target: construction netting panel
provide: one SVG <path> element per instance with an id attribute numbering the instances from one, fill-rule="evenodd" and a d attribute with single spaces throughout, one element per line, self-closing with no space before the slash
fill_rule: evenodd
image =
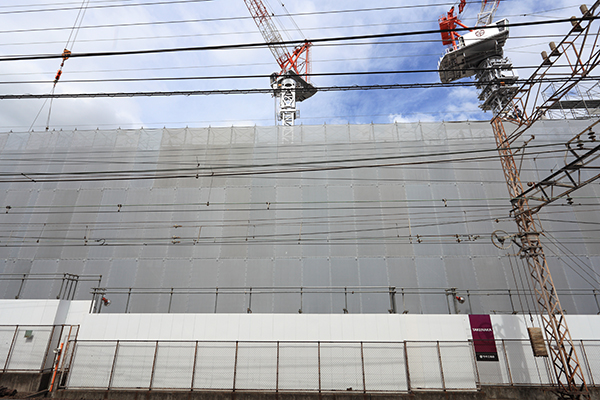
<path id="1" fill-rule="evenodd" d="M 294 391 L 299 390 L 314 390 L 314 388 L 319 388 L 319 349 L 317 343 L 279 343 L 279 363 L 278 386 L 280 390 Z"/>
<path id="2" fill-rule="evenodd" d="M 73 351 L 68 377 L 67 386 L 75 388 L 107 388 L 109 387 L 116 355 L 115 351 L 117 346 L 116 342 L 78 342 L 75 346 Z"/>
<path id="3" fill-rule="evenodd" d="M 217 389 L 232 389 L 234 382 L 234 373 L 236 362 L 236 343 L 200 343 L 197 349 L 194 379 L 193 388 Z"/>
<path id="4" fill-rule="evenodd" d="M 136 389 L 137 388 L 150 388 L 153 375 L 153 366 L 155 362 L 157 353 L 157 344 L 152 342 L 123 342 L 119 344 L 112 374 L 111 387 Z"/>
<path id="5" fill-rule="evenodd" d="M 159 343 L 154 364 L 154 372 L 152 382 L 152 388 L 171 389 L 183 389 L 191 387 L 195 352 L 195 343 L 185 342 L 180 343 L 172 342 L 167 342 L 163 343 Z"/>
<path id="6" fill-rule="evenodd" d="M 395 308 L 412 313 L 507 313 L 527 311 L 527 302 L 507 292 L 519 283 L 525 268 L 513 249 L 501 250 L 490 242 L 492 232 L 515 233 L 515 223 L 508 217 L 511 207 L 490 124 L 486 122 L 418 122 L 386 124 L 159 129 L 66 131 L 0 134 L 1 170 L 10 177 L 0 182 L 0 202 L 5 206 L 0 234 L 6 238 L 0 274 L 102 274 L 102 283 L 82 282 L 75 287 L 75 299 L 89 299 L 93 286 L 124 289 L 110 296 L 113 305 L 102 312 L 243 312 L 386 313 L 393 308 L 387 289 L 397 287 Z M 590 286 L 600 272 L 600 246 L 590 230 L 590 223 L 600 223 L 597 209 L 600 187 L 596 182 L 546 207 L 539 215 L 543 225 L 546 256 L 557 286 L 566 291 L 590 287 L 589 291 L 561 295 L 561 303 L 568 313 L 596 313 L 600 310 Z M 535 125 L 514 145 L 516 149 L 535 136 L 517 156 L 524 185 L 541 180 L 564 164 L 564 152 L 547 151 L 548 146 L 564 142 L 590 124 L 584 120 L 547 120 Z M 55 298 L 61 292 L 62 280 L 7 281 L 0 277 L 0 298 Z M 467 301 L 454 303 L 445 290 L 455 287 Z M 309 289 L 328 287 L 328 292 Z M 240 289 L 224 293 L 222 288 Z"/>
<path id="7" fill-rule="evenodd" d="M 49 347 L 49 342 L 53 331 L 53 327 L 35 327 L 19 326 L 12 342 L 11 354 L 6 365 L 7 370 L 38 371 L 44 368 L 45 358 L 48 351 L 52 351 Z"/>
<path id="8" fill-rule="evenodd" d="M 365 386 L 367 391 L 408 391 L 408 385 L 406 367 L 406 360 L 403 343 L 365 343 L 363 346 L 364 370 Z"/>

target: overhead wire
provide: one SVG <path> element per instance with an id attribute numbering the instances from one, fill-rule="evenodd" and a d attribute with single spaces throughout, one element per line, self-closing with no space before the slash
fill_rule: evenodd
<path id="1" fill-rule="evenodd" d="M 558 240 L 549 232 L 545 231 L 541 233 L 555 246 L 557 250 L 563 253 L 574 264 L 572 265 L 563 259 L 564 263 L 575 272 L 587 283 L 592 287 L 600 289 L 600 281 L 595 277 L 596 273 L 592 267 L 582 262 L 559 240 Z M 590 282 L 587 278 L 583 277 L 580 273 L 576 271 L 576 268 L 583 272 L 588 278 L 594 281 L 595 285 Z M 549 250 L 554 253 L 557 257 L 559 255 L 550 248 Z"/>
<path id="2" fill-rule="evenodd" d="M 63 80 L 64 83 L 94 83 L 117 82 L 135 82 L 158 81 L 178 81 L 201 80 L 220 80 L 243 79 L 258 79 L 269 78 L 271 74 L 256 74 L 254 75 L 229 75 L 205 76 L 158 77 L 126 78 L 81 79 Z M 311 73 L 306 75 L 312 77 L 333 76 L 389 75 L 419 74 L 424 73 L 438 73 L 438 69 L 412 69 L 408 70 L 360 71 L 330 72 Z M 13 84 L 45 84 L 49 82 L 45 80 L 37 81 L 0 81 L 0 85 Z M 553 77 L 548 80 L 550 82 L 560 82 L 568 78 Z M 535 68 L 538 66 L 522 66 L 513 68 L 514 70 Z M 584 79 L 590 81 L 597 80 L 600 76 L 588 76 Z M 556 65 L 556 67 L 568 67 L 568 65 Z M 481 70 L 475 67 L 474 71 Z M 446 71 L 453 71 L 451 68 Z M 526 80 L 521 80 L 522 84 Z"/>
<path id="3" fill-rule="evenodd" d="M 80 53 L 72 54 L 71 57 L 98 57 L 128 55 L 153 54 L 177 52 L 197 51 L 218 50 L 266 47 L 274 43 L 254 42 L 256 43 L 242 43 L 221 45 L 195 46 L 152 49 L 117 51 Z M 429 30 L 398 32 L 377 34 L 331 37 L 321 38 L 310 38 L 311 43 L 345 42 L 370 39 L 380 39 L 431 34 L 439 35 L 440 29 Z M 34 55 L 9 55 L 0 57 L 0 62 L 16 61 L 37 60 L 60 58 L 63 55 L 47 54 L 36 54 Z M 546 21 L 531 21 L 527 22 L 506 24 L 507 27 L 538 26 L 565 23 L 571 24 L 572 20 L 570 19 L 557 19 Z M 295 45 L 302 44 L 305 40 L 292 40 L 275 43 L 282 45 Z M 468 28 L 457 28 L 452 31 L 463 31 L 468 30 Z M 593 19 L 598 17 L 589 17 Z M 0 31 L 2 33 L 8 31 Z"/>
<path id="4" fill-rule="evenodd" d="M 117 8 L 140 6 L 170 5 L 176 4 L 187 3 L 209 2 L 214 0 L 171 0 L 169 1 L 148 2 L 144 3 L 129 3 L 102 5 L 88 6 L 88 9 L 94 9 Z M 48 8 L 42 9 L 24 10 L 4 11 L 0 11 L 0 15 L 11 14 L 36 13 L 43 12 L 70 11 L 79 9 L 79 7 L 63 7 L 61 8 Z"/>
<path id="5" fill-rule="evenodd" d="M 107 97 L 111 98 L 130 97 L 150 97 L 173 96 L 195 96 L 218 95 L 247 94 L 271 94 L 274 90 L 270 88 L 250 88 L 246 89 L 222 89 L 188 90 L 154 91 L 136 92 L 98 92 L 92 93 L 88 92 L 55 94 L 51 93 L 29 94 L 0 94 L 0 99 L 10 100 L 25 99 L 66 98 L 100 98 Z M 380 84 L 368 85 L 336 86 L 322 86 L 316 87 L 316 91 L 325 92 L 352 91 L 377 90 L 442 88 L 449 89 L 456 87 L 475 87 L 478 82 L 471 81 L 461 82 L 443 83 L 439 82 L 417 83 Z M 571 79 L 567 76 L 563 78 L 549 78 L 545 81 L 552 83 L 568 82 Z M 581 82 L 593 82 L 598 78 L 590 75 L 580 79 Z M 519 80 L 515 82 L 519 84 L 527 80 Z"/>
<path id="6" fill-rule="evenodd" d="M 60 79 L 65 62 L 71 54 L 71 50 L 67 50 L 70 48 L 72 49 L 75 42 L 86 11 L 90 0 L 83 0 L 79 8 L 78 13 L 63 50 L 61 57 L 62 61 L 55 77 L 51 91 L 51 95 L 55 93 L 56 86 Z M 48 131 L 49 127 L 53 102 L 55 98 L 50 98 L 50 102 L 48 111 L 48 115 L 46 123 L 46 131 Z M 31 130 L 35 124 L 35 123 L 46 103 L 45 101 L 31 124 L 30 129 Z"/>

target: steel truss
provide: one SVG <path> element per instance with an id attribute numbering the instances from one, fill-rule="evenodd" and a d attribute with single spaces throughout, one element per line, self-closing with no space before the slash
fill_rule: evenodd
<path id="1" fill-rule="evenodd" d="M 582 18 L 573 17 L 571 30 L 557 45 L 553 42 L 550 43 L 550 53 L 542 52 L 543 62 L 524 84 L 520 86 L 513 98 L 497 115 L 501 120 L 517 124 L 517 129 L 507 136 L 506 140 L 512 143 L 518 138 L 535 122 L 546 115 L 549 111 L 560 107 L 559 101 L 573 90 L 581 81 L 585 80 L 598 65 L 600 61 L 600 25 L 594 26 L 594 21 L 600 17 L 598 11 L 600 1 L 596 1 L 592 7 L 581 6 Z M 549 84 L 547 82 L 558 77 L 569 78 L 552 88 L 551 93 L 548 93 Z M 566 67 L 553 67 L 560 64 Z M 515 109 L 520 111 L 515 113 Z"/>
<path id="2" fill-rule="evenodd" d="M 529 268 L 532 279 L 535 296 L 539 307 L 543 328 L 548 345 L 551 362 L 554 368 L 557 386 L 557 391 L 561 399 L 590 399 L 589 394 L 580 364 L 551 275 L 540 240 L 540 234 L 537 228 L 534 217 L 534 208 L 530 207 L 528 197 L 522 196 L 524 192 L 516 162 L 501 118 L 497 116 L 491 119 L 499 154 L 513 207 L 513 212 L 518 228 L 518 237 L 520 241 L 521 257 L 525 259 Z"/>
<path id="3" fill-rule="evenodd" d="M 492 125 L 500 158 L 513 207 L 512 212 L 518 227 L 518 237 L 521 257 L 525 259 L 530 271 L 551 361 L 554 369 L 559 399 L 589 399 L 590 397 L 581 367 L 550 272 L 540 240 L 540 233 L 533 217 L 543 206 L 569 194 L 600 177 L 599 147 L 595 142 L 595 134 L 590 129 L 599 122 L 594 123 L 566 143 L 565 165 L 548 177 L 537 183 L 528 183 L 529 189 L 525 191 L 521 182 L 520 175 L 511 146 L 530 126 L 559 105 L 561 100 L 566 96 L 597 67 L 600 61 L 600 51 L 597 47 L 600 32 L 597 27 L 592 30 L 600 0 L 589 9 L 585 6 L 581 6 L 582 18 L 572 18 L 572 30 L 558 45 L 550 43 L 551 53 L 542 52 L 543 63 L 524 84 L 519 87 L 514 97 L 495 110 Z M 553 88 L 548 96 L 548 79 L 563 75 L 567 80 Z M 505 130 L 504 121 L 516 124 L 517 128 L 508 136 Z M 559 60 L 569 66 L 566 68 L 552 68 Z M 587 132 L 589 140 L 583 141 Z"/>

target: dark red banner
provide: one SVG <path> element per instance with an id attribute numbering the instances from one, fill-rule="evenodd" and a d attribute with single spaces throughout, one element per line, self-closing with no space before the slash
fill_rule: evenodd
<path id="1" fill-rule="evenodd" d="M 498 361 L 498 356 L 490 315 L 469 315 L 471 329 L 477 361 Z"/>

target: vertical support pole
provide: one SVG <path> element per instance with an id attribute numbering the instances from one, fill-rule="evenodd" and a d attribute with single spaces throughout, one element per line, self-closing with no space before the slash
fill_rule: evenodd
<path id="1" fill-rule="evenodd" d="M 249 290 L 249 301 L 247 311 L 247 313 L 252 313 L 251 308 L 252 292 L 252 287 L 250 287 Z"/>
<path id="2" fill-rule="evenodd" d="M 77 275 L 71 275 L 77 277 L 72 280 L 72 287 L 73 291 L 71 296 L 71 291 L 69 291 L 69 297 L 66 299 L 70 300 L 73 300 L 76 294 L 77 287 L 79 282 L 79 276 Z"/>
<path id="3" fill-rule="evenodd" d="M 508 358 L 504 339 L 501 340 L 504 355 L 510 384 L 512 386 L 514 386 L 512 375 L 510 368 L 510 363 Z"/>
<path id="4" fill-rule="evenodd" d="M 395 297 L 396 293 L 395 287 L 389 287 L 389 292 L 390 308 L 389 312 L 393 314 L 397 314 L 396 299 Z"/>
<path id="5" fill-rule="evenodd" d="M 471 338 L 468 343 L 471 351 L 471 358 L 475 373 L 476 373 L 476 387 L 479 389 L 481 386 L 480 376 L 479 371 L 478 364 L 476 358 L 476 354 L 474 346 L 474 342 Z"/>
<path id="6" fill-rule="evenodd" d="M 593 289 L 593 293 L 596 305 L 597 305 L 598 310 L 597 315 L 600 314 L 600 304 L 597 297 L 597 290 L 595 289 Z"/>
<path id="7" fill-rule="evenodd" d="M 172 312 L 171 311 L 172 302 L 173 294 L 173 290 L 175 289 L 171 288 L 170 293 L 168 308 L 168 313 Z"/>
<path id="8" fill-rule="evenodd" d="M 233 384 L 232 391 L 235 392 L 236 388 L 237 367 L 238 360 L 239 342 L 239 341 L 236 341 L 234 364 Z"/>
<path id="9" fill-rule="evenodd" d="M 194 387 L 195 377 L 197 361 L 198 345 L 198 341 L 196 341 L 195 344 L 194 356 L 193 361 L 193 367 L 192 372 L 191 385 L 190 390 L 193 391 Z"/>
<path id="10" fill-rule="evenodd" d="M 516 313 L 513 301 L 511 289 L 508 289 L 508 293 L 511 306 L 512 312 L 512 314 L 516 314 Z"/>
<path id="11" fill-rule="evenodd" d="M 132 288 L 130 287 L 128 290 L 127 300 L 126 302 L 125 313 L 129 313 L 129 307 L 131 295 Z"/>
<path id="12" fill-rule="evenodd" d="M 411 381 L 410 374 L 409 361 L 408 354 L 407 343 L 405 340 L 403 343 L 405 363 L 405 367 L 407 383 L 407 389 L 410 393 L 411 389 Z"/>
<path id="13" fill-rule="evenodd" d="M 22 289 L 24 285 L 25 280 L 27 276 L 27 274 L 23 274 L 23 276 L 21 280 L 21 282 L 17 295 L 16 294 L 15 299 L 19 299 L 21 294 Z"/>
<path id="14" fill-rule="evenodd" d="M 366 375 L 365 370 L 364 351 L 364 346 L 362 340 L 360 344 L 361 346 L 361 356 L 362 374 L 363 392 L 366 396 Z"/>
<path id="15" fill-rule="evenodd" d="M 65 365 L 67 356 L 70 349 L 71 343 L 71 335 L 73 328 L 73 326 L 69 326 L 69 331 L 66 338 L 63 342 L 65 345 L 62 351 L 62 362 L 59 368 L 60 370 L 60 374 L 59 379 L 57 383 L 57 388 L 61 388 L 61 384 L 65 371 L 66 367 Z"/>
<path id="16" fill-rule="evenodd" d="M 586 350 L 584 345 L 583 340 L 580 340 L 580 345 L 585 363 L 588 373 L 589 378 L 590 376 L 591 383 L 594 387 L 595 386 L 595 382 L 592 370 L 590 367 L 589 361 Z"/>
<path id="17" fill-rule="evenodd" d="M 57 358 L 55 363 L 53 362 L 54 369 L 52 375 L 51 383 L 48 392 L 53 393 L 56 389 L 55 382 L 58 371 L 63 349 L 63 343 L 60 343 L 59 351 L 57 355 Z"/>
<path id="18" fill-rule="evenodd" d="M 69 371 L 73 362 L 74 357 L 77 350 L 78 343 L 77 342 L 79 330 L 79 326 L 77 326 L 77 330 L 75 336 L 75 338 L 72 345 L 73 346 L 73 350 L 71 351 L 71 355 L 68 364 Z M 69 340 L 70 338 L 71 331 L 69 334 Z M 61 374 L 61 382 L 63 378 Z M 64 375 L 64 371 L 63 369 L 63 373 Z M 60 386 L 60 381 L 59 384 Z"/>
<path id="19" fill-rule="evenodd" d="M 445 379 L 444 374 L 443 364 L 442 359 L 440 345 L 439 341 L 436 341 L 436 345 L 437 349 L 439 366 L 441 375 L 441 379 L 442 387 L 443 391 L 446 391 Z"/>
<path id="20" fill-rule="evenodd" d="M 471 298 L 470 296 L 470 292 L 467 288 L 466 293 L 467 293 L 467 297 L 469 308 L 469 313 L 471 314 L 473 313 L 472 308 Z"/>
<path id="21" fill-rule="evenodd" d="M 278 341 L 276 342 L 277 350 L 276 370 L 276 393 L 278 393 L 279 389 L 279 374 L 280 354 L 280 342 Z"/>
<path id="22" fill-rule="evenodd" d="M 40 369 L 40 371 L 44 371 L 50 349 L 50 347 L 53 341 L 54 335 L 56 330 L 56 326 L 53 326 L 51 332 L 49 336 L 44 355 Z"/>
<path id="23" fill-rule="evenodd" d="M 57 299 L 61 299 L 62 294 L 64 285 L 65 285 L 66 276 L 67 274 L 65 273 L 61 282 L 61 286 L 59 290 L 59 292 L 56 297 Z"/>
<path id="24" fill-rule="evenodd" d="M 12 339 L 11 344 L 8 351 L 6 360 L 4 365 L 3 372 L 3 373 L 6 372 L 12 353 L 16 339 L 19 327 L 19 325 L 16 325 L 15 330 L 15 332 Z"/>
<path id="25" fill-rule="evenodd" d="M 153 383 L 155 374 L 155 370 L 156 364 L 159 341 L 157 340 L 156 342 L 154 354 L 153 361 L 149 386 L 149 390 L 152 390 Z"/>
<path id="26" fill-rule="evenodd" d="M 92 299 L 90 305 L 89 313 L 91 313 L 95 312 L 96 297 L 96 290 L 95 288 L 92 292 Z"/>
<path id="27" fill-rule="evenodd" d="M 300 304 L 299 313 L 302 313 L 303 311 L 303 287 L 300 287 Z"/>
<path id="28" fill-rule="evenodd" d="M 114 356 L 108 383 L 107 391 L 108 389 L 109 391 L 112 385 L 112 384 L 116 362 L 118 350 L 120 342 L 121 341 L 117 340 L 116 343 Z"/>
<path id="29" fill-rule="evenodd" d="M 216 315 L 217 311 L 217 306 L 218 302 L 217 304 L 218 298 L 218 288 L 217 286 L 215 293 L 215 299 L 214 312 Z M 236 346 L 237 348 L 237 345 Z"/>
<path id="30" fill-rule="evenodd" d="M 318 354 L 318 385 L 319 395 L 321 395 L 322 390 L 322 386 L 321 367 L 321 341 L 317 342 L 318 348 L 317 346 Z"/>
<path id="31" fill-rule="evenodd" d="M 344 287 L 345 302 L 345 306 L 343 310 L 344 314 L 348 314 L 348 309 L 347 292 L 347 287 Z"/>

